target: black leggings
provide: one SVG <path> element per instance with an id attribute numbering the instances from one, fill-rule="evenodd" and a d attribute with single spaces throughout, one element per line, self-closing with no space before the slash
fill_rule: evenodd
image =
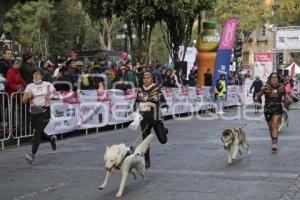
<path id="1" fill-rule="evenodd" d="M 153 127 L 155 132 L 158 139 L 161 144 L 165 144 L 167 141 L 167 137 L 166 130 L 162 121 L 161 120 L 143 119 L 141 122 L 141 128 L 143 133 L 142 134 L 144 140 L 151 132 L 152 127 Z"/>
<path id="2" fill-rule="evenodd" d="M 40 142 L 41 144 L 41 139 L 43 139 L 50 142 L 51 141 L 51 137 L 44 132 L 44 128 L 45 128 L 50 118 L 50 109 L 47 108 L 47 110 L 45 112 L 37 114 L 31 114 L 31 121 L 32 129 L 34 129 L 35 130 L 34 135 L 32 139 L 32 153 L 35 154 L 36 154 L 39 147 Z"/>

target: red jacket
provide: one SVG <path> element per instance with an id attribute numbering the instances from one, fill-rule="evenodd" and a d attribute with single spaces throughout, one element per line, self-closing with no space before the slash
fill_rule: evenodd
<path id="1" fill-rule="evenodd" d="M 14 92 L 18 92 L 20 88 L 21 86 L 23 92 L 26 86 L 26 83 L 22 77 L 19 71 L 19 69 L 17 69 L 10 67 L 6 74 L 6 92 L 10 95 Z"/>

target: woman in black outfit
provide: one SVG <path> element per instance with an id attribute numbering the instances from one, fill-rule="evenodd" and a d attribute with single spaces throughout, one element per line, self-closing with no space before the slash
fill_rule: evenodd
<path id="1" fill-rule="evenodd" d="M 280 81 L 280 77 L 278 73 L 273 72 L 269 77 L 267 82 L 261 89 L 259 93 L 257 93 L 256 97 L 256 102 L 258 102 L 262 95 L 265 95 L 265 101 L 264 112 L 265 118 L 267 122 L 271 139 L 272 141 L 272 151 L 275 152 L 277 151 L 278 132 L 279 126 L 281 122 L 281 116 L 283 112 L 283 104 L 284 100 L 286 100 L 290 101 L 290 99 L 288 95 L 286 95 L 285 91 L 284 86 Z"/>
<path id="2" fill-rule="evenodd" d="M 141 121 L 141 125 L 143 140 L 151 133 L 152 126 L 155 132 L 158 139 L 161 144 L 165 144 L 167 141 L 167 137 L 168 129 L 164 127 L 161 117 L 161 107 L 167 107 L 166 101 L 161 91 L 159 86 L 155 85 L 153 82 L 153 75 L 149 72 L 145 72 L 143 75 L 143 86 L 139 89 L 134 107 L 135 110 L 139 110 L 141 115 L 143 116 L 143 120 Z M 145 162 L 146 168 L 150 168 L 150 149 L 148 149 L 145 155 Z"/>

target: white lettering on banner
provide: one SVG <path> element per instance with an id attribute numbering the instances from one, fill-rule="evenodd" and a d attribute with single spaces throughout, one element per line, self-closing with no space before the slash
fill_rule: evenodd
<path id="1" fill-rule="evenodd" d="M 68 96 L 68 98 L 59 100 L 51 101 L 51 118 L 44 131 L 49 135 L 69 132 L 78 129 L 82 129 L 100 127 L 106 126 L 107 124 L 112 125 L 132 121 L 127 112 L 132 109 L 135 101 L 136 94 L 136 90 L 129 91 L 125 93 L 121 90 L 111 90 L 103 91 L 100 93 L 95 90 L 91 90 L 89 91 L 80 91 L 71 95 L 67 94 L 63 94 L 64 96 Z M 209 87 L 196 88 L 192 87 L 183 87 L 181 88 L 162 88 L 163 94 L 167 102 L 169 109 L 162 109 L 162 115 L 164 116 L 189 112 L 195 112 L 215 107 L 214 99 L 214 95 Z M 240 95 L 244 95 L 244 91 L 239 90 L 237 86 L 228 86 L 227 100 L 224 104 L 229 106 L 236 105 L 239 101 Z"/>
<path id="2" fill-rule="evenodd" d="M 236 25 L 234 24 L 230 24 L 226 27 L 228 28 L 224 30 L 226 31 L 225 33 L 224 40 L 222 42 L 223 46 L 224 46 L 228 48 L 228 47 L 232 42 L 234 39 L 233 37 L 235 36 L 235 29 Z"/>

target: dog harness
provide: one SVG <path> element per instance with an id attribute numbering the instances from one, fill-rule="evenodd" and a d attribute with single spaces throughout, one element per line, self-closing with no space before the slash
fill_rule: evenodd
<path id="1" fill-rule="evenodd" d="M 122 163 L 126 158 L 134 153 L 134 148 L 132 147 L 129 148 L 131 149 L 127 151 L 127 152 L 120 162 L 117 166 L 114 167 L 119 170 Z"/>

